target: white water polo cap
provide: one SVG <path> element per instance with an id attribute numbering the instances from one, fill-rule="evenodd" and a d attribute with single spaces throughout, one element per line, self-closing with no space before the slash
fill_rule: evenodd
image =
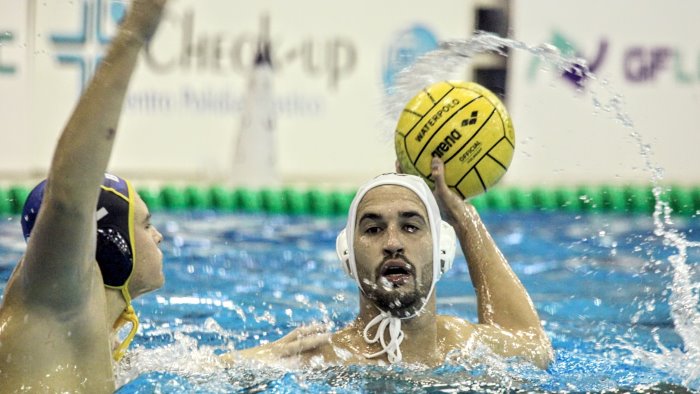
<path id="1" fill-rule="evenodd" d="M 389 312 L 380 310 L 380 314 L 365 327 L 365 340 L 369 343 L 380 342 L 383 350 L 374 354 L 364 356 L 372 358 L 386 352 L 390 362 L 402 361 L 399 345 L 403 339 L 403 334 L 400 328 L 401 320 L 414 317 L 423 310 L 434 290 L 435 285 L 445 271 L 450 269 L 455 256 L 456 240 L 454 229 L 441 219 L 439 208 L 431 190 L 422 178 L 412 175 L 405 174 L 387 173 L 374 178 L 359 188 L 350 206 L 346 227 L 341 231 L 336 240 L 336 251 L 344 269 L 356 282 L 358 287 L 363 292 L 357 269 L 353 244 L 358 207 L 365 194 L 372 189 L 380 186 L 395 185 L 404 187 L 415 193 L 426 208 L 432 241 L 433 271 L 431 286 L 423 304 L 412 314 L 398 318 L 393 316 Z M 368 329 L 377 324 L 379 325 L 377 333 L 371 340 L 367 333 Z M 390 328 L 390 342 L 385 344 L 383 331 Z"/>

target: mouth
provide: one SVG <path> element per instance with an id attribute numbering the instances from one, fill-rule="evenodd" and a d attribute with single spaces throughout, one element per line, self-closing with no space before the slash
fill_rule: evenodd
<path id="1" fill-rule="evenodd" d="M 401 259 L 392 259 L 384 262 L 380 268 L 380 276 L 395 286 L 398 286 L 407 283 L 414 273 L 413 267 L 408 263 Z"/>

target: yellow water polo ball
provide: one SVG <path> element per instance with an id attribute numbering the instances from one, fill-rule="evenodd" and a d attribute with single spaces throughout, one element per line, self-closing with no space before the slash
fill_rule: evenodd
<path id="1" fill-rule="evenodd" d="M 514 127 L 504 105 L 493 92 L 478 84 L 472 82 L 452 81 L 442 81 L 425 88 L 408 102 L 400 116 L 395 133 L 395 147 L 398 160 L 404 172 L 422 176 L 432 188 L 434 183 L 431 177 L 431 165 L 432 157 L 437 156 L 444 162 L 446 183 L 465 199 L 484 193 L 498 182 L 506 172 L 512 161 L 515 143 Z"/>

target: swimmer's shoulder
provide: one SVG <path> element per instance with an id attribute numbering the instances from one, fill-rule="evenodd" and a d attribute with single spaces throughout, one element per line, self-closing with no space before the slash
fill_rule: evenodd
<path id="1" fill-rule="evenodd" d="M 445 334 L 458 335 L 469 335 L 473 334 L 476 328 L 476 325 L 464 319 L 455 316 L 447 315 L 437 315 L 437 321 L 438 331 L 444 331 Z"/>
<path id="2" fill-rule="evenodd" d="M 332 334 L 330 340 L 313 349 L 308 350 L 300 355 L 305 365 L 338 365 L 361 364 L 367 363 L 367 359 L 361 355 L 364 344 L 361 340 L 361 338 L 357 338 L 353 330 L 348 326 Z"/>
<path id="3" fill-rule="evenodd" d="M 476 325 L 468 321 L 458 317 L 447 315 L 437 315 L 437 322 L 438 338 L 441 338 L 442 345 L 443 345 L 449 350 L 455 346 L 461 346 L 471 339 L 472 339 L 476 332 Z"/>
<path id="4" fill-rule="evenodd" d="M 0 379 L 3 383 L 0 392 L 23 392 L 27 385 L 38 385 L 48 392 L 58 392 L 67 387 L 82 387 L 88 392 L 106 392 L 114 389 L 114 378 L 111 368 L 111 358 L 107 334 L 83 318 L 82 324 L 72 321 L 66 322 L 64 317 L 37 307 L 30 307 L 16 302 L 0 311 L 0 324 L 4 326 L 0 333 Z"/>

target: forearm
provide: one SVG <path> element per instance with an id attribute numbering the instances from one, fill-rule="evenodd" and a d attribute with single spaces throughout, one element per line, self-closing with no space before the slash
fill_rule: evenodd
<path id="1" fill-rule="evenodd" d="M 28 293 L 36 295 L 35 299 L 41 302 L 60 302 L 49 291 L 45 291 L 45 283 L 83 283 L 93 276 L 95 252 L 95 212 L 99 191 L 112 149 L 123 102 L 140 50 L 157 25 L 164 2 L 160 0 L 134 0 L 129 14 L 110 45 L 108 52 L 90 83 L 78 102 L 58 141 L 49 173 L 44 199 L 28 245 L 23 268 Z M 87 285 L 67 287 L 72 293 L 86 291 Z M 62 295 L 67 299 L 72 299 L 66 290 Z"/>
<path id="2" fill-rule="evenodd" d="M 125 94 L 137 60 L 138 54 L 143 45 L 143 39 L 133 32 L 122 28 L 114 39 L 107 54 L 89 85 L 81 97 L 58 142 L 49 174 L 49 187 L 46 193 L 51 193 L 52 199 L 74 204 L 77 209 L 87 206 L 95 206 L 89 200 L 96 201 L 98 190 L 108 163 L 112 149 Z"/>
<path id="3" fill-rule="evenodd" d="M 522 284 L 510 267 L 507 261 L 499 249 L 473 206 L 465 202 L 464 208 L 454 214 L 454 226 L 467 261 L 470 275 L 477 297 L 479 323 L 496 325 L 509 330 L 520 330 L 541 329 L 539 318 L 527 292 Z"/>

